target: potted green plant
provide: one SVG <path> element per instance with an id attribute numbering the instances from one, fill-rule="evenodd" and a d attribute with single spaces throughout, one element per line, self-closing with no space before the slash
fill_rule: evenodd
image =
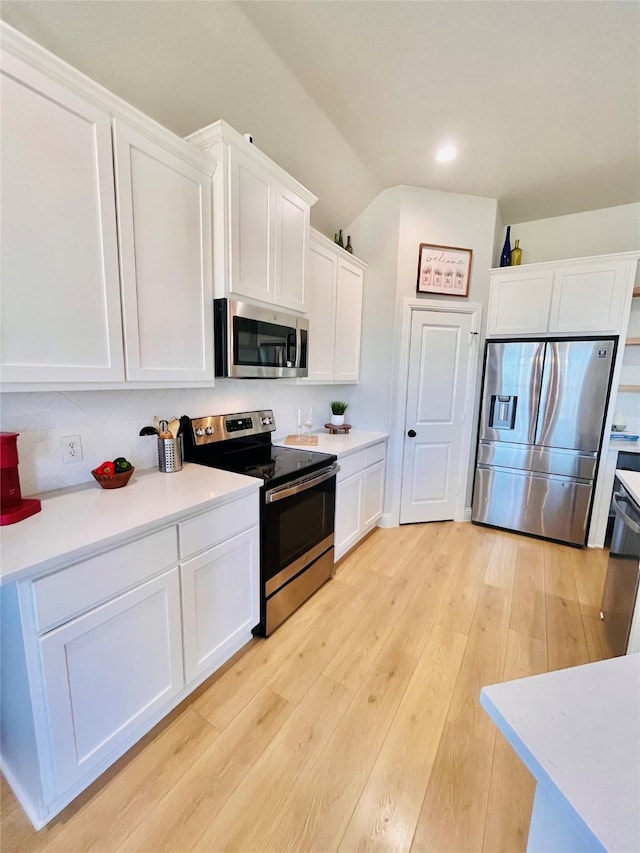
<path id="1" fill-rule="evenodd" d="M 330 405 L 332 413 L 331 420 L 331 424 L 335 426 L 343 426 L 345 419 L 345 413 L 349 404 L 342 401 L 331 401 Z"/>

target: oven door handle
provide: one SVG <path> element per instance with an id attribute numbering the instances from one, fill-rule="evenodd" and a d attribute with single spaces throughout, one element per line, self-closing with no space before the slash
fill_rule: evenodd
<path id="1" fill-rule="evenodd" d="M 612 498 L 615 510 L 626 526 L 630 528 L 636 534 L 640 533 L 640 525 L 637 520 L 631 517 L 622 507 L 618 499 L 623 496 L 615 492 Z M 627 503 L 626 499 L 624 503 Z"/>
<path id="2" fill-rule="evenodd" d="M 266 492 L 265 497 L 265 503 L 272 503 L 302 492 L 311 488 L 335 476 L 340 469 L 338 463 L 333 463 L 332 465 L 312 474 Z"/>

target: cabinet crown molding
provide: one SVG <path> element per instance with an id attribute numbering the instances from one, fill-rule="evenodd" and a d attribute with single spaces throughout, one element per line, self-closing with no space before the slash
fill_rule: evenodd
<path id="1" fill-rule="evenodd" d="M 92 79 L 82 72 L 8 24 L 0 19 L 0 60 L 3 53 L 12 56 L 45 74 L 51 79 L 110 114 L 111 119 L 122 120 L 135 127 L 138 131 L 159 142 L 164 142 L 172 147 L 178 153 L 176 146 L 182 144 L 180 155 L 184 160 L 213 175 L 218 164 L 212 156 L 205 157 L 185 144 L 182 138 Z"/>
<path id="2" fill-rule="evenodd" d="M 367 264 L 356 256 L 348 252 L 322 233 L 311 227 L 309 230 L 310 239 L 320 245 L 324 245 L 325 247 L 334 251 L 341 257 L 352 262 L 356 265 L 363 269 L 367 269 Z"/>
<path id="3" fill-rule="evenodd" d="M 184 140 L 203 151 L 210 152 L 221 144 L 232 145 L 251 157 L 265 169 L 281 184 L 295 193 L 311 206 L 317 202 L 318 198 L 274 161 L 252 143 L 248 142 L 244 136 L 223 120 L 219 120 L 186 136 Z"/>
<path id="4" fill-rule="evenodd" d="M 573 266 L 581 264 L 600 264 L 605 261 L 609 262 L 618 261 L 638 261 L 640 258 L 640 251 L 625 252 L 556 260 L 552 260 L 514 266 L 498 267 L 493 267 L 488 270 L 490 274 L 513 275 L 517 275 L 518 272 L 527 274 L 531 271 L 542 270 L 552 268 L 556 269 L 565 266 Z"/>

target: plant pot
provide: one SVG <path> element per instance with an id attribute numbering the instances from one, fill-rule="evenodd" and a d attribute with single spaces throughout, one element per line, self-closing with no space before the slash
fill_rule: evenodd
<path id="1" fill-rule="evenodd" d="M 331 419 L 331 424 L 335 426 L 340 426 L 344 425 L 345 419 L 345 414 L 339 415 L 332 414 Z"/>

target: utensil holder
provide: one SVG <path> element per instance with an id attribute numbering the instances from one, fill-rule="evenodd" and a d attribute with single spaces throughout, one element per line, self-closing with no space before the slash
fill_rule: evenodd
<path id="1" fill-rule="evenodd" d="M 162 439 L 158 438 L 158 466 L 160 471 L 166 473 L 170 473 L 178 471 L 182 469 L 182 436 L 179 436 L 175 439 Z"/>

